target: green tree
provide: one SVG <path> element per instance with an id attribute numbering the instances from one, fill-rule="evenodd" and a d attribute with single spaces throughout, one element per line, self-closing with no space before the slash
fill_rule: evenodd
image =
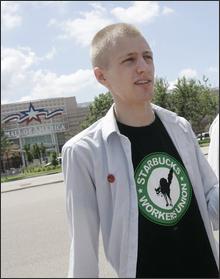
<path id="1" fill-rule="evenodd" d="M 210 85 L 207 85 L 207 79 L 204 85 L 201 81 L 193 79 L 187 79 L 184 77 L 178 79 L 174 89 L 171 95 L 172 97 L 172 110 L 176 112 L 179 115 L 184 117 L 189 120 L 192 126 L 193 130 L 197 133 L 204 130 L 207 126 L 210 123 L 217 113 L 218 109 L 218 104 L 217 97 L 212 93 Z"/>
<path id="2" fill-rule="evenodd" d="M 54 150 L 52 153 L 52 158 L 51 163 L 53 166 L 57 166 L 58 164 L 57 158 L 57 154 Z"/>
<path id="3" fill-rule="evenodd" d="M 38 144 L 33 144 L 32 148 L 32 152 L 33 156 L 35 159 L 39 159 L 41 165 L 41 159 L 40 146 L 39 148 Z"/>
<path id="4" fill-rule="evenodd" d="M 19 155 L 20 154 L 13 153 L 11 159 L 13 163 L 13 167 L 18 168 L 20 167 L 22 163 L 21 158 Z"/>
<path id="5" fill-rule="evenodd" d="M 42 142 L 39 147 L 41 155 L 43 159 L 44 160 L 46 156 L 46 148 Z"/>
<path id="6" fill-rule="evenodd" d="M 165 79 L 161 78 L 156 78 L 154 86 L 154 96 L 152 102 L 157 105 L 167 109 L 171 109 L 172 105 L 171 104 L 171 97 L 172 97 L 169 91 L 168 90 L 169 84 Z"/>
<path id="7" fill-rule="evenodd" d="M 3 171 L 3 172 L 9 167 L 8 162 L 8 158 L 9 160 L 8 156 L 12 148 L 13 143 L 10 141 L 4 132 L 4 131 L 1 127 L 1 167 Z M 6 158 L 6 165 L 4 165 L 4 158 Z"/>
<path id="8" fill-rule="evenodd" d="M 152 102 L 167 109 L 175 112 L 179 115 L 185 117 L 191 123 L 193 130 L 197 133 L 206 130 L 216 115 L 218 111 L 218 94 L 214 94 L 211 89 L 211 85 L 208 83 L 208 79 L 204 77 L 202 82 L 198 80 L 192 79 L 187 79 L 184 77 L 178 79 L 175 85 L 173 90 L 168 90 L 168 83 L 165 79 L 161 78 L 156 78 L 155 82 L 154 95 Z M 83 130 L 105 115 L 108 110 L 112 104 L 113 100 L 111 95 L 108 91 L 107 93 L 97 96 L 89 107 L 89 113 L 85 121 L 82 123 L 81 127 Z"/>
<path id="9" fill-rule="evenodd" d="M 111 106 L 113 102 L 113 100 L 110 92 L 108 92 L 104 94 L 103 93 L 101 94 L 97 97 L 95 97 L 94 101 L 90 104 L 89 109 L 89 113 L 86 119 L 81 125 L 82 129 L 84 129 L 86 128 L 102 117 L 104 116 Z"/>
<path id="10" fill-rule="evenodd" d="M 31 152 L 30 144 L 25 144 L 23 148 L 25 152 L 26 158 L 26 159 L 28 163 L 33 162 L 33 156 Z"/>

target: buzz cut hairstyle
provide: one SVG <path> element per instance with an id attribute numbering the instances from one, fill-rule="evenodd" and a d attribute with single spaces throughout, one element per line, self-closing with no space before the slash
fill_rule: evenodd
<path id="1" fill-rule="evenodd" d="M 96 33 L 91 43 L 90 53 L 91 61 L 93 68 L 97 67 L 106 68 L 108 67 L 109 63 L 109 59 L 108 55 L 112 47 L 114 47 L 119 39 L 125 37 L 136 37 L 138 36 L 143 37 L 143 36 L 139 30 L 134 26 L 130 24 L 126 23 L 115 23 L 117 24 L 112 24 L 105 27 Z"/>

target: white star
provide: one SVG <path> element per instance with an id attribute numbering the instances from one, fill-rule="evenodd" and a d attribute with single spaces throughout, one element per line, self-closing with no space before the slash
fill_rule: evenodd
<path id="1" fill-rule="evenodd" d="M 141 189 L 139 189 L 138 192 L 141 193 L 144 191 Z"/>
<path id="2" fill-rule="evenodd" d="M 33 110 L 32 106 L 29 113 L 28 111 L 29 120 L 33 119 L 31 118 L 38 119 L 37 114 L 40 112 Z"/>
<path id="3" fill-rule="evenodd" d="M 183 177 L 180 178 L 182 182 L 184 179 Z"/>

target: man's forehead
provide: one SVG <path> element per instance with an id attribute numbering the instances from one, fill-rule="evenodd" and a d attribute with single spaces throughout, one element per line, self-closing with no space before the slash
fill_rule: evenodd
<path id="1" fill-rule="evenodd" d="M 153 55 L 152 51 L 150 50 L 152 49 L 146 48 L 145 50 L 139 51 L 135 51 L 127 52 L 125 51 L 121 53 L 118 57 L 118 59 L 119 59 L 129 56 L 136 55 L 140 53 L 141 54 L 148 54 Z"/>
<path id="2" fill-rule="evenodd" d="M 113 51 L 117 52 L 117 58 L 119 58 L 130 55 L 135 54 L 143 53 L 147 53 L 152 54 L 152 51 L 149 45 L 145 39 L 146 38 L 140 37 L 136 37 L 132 38 L 124 38 L 118 41 L 115 46 Z"/>

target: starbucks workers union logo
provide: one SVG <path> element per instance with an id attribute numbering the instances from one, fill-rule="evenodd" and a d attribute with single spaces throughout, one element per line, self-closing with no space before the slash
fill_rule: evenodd
<path id="1" fill-rule="evenodd" d="M 152 153 L 142 159 L 135 172 L 135 178 L 137 190 L 139 208 L 142 215 L 151 221 L 158 224 L 166 226 L 171 226 L 177 224 L 187 211 L 191 200 L 192 192 L 192 187 L 185 169 L 176 159 L 166 153 Z"/>

